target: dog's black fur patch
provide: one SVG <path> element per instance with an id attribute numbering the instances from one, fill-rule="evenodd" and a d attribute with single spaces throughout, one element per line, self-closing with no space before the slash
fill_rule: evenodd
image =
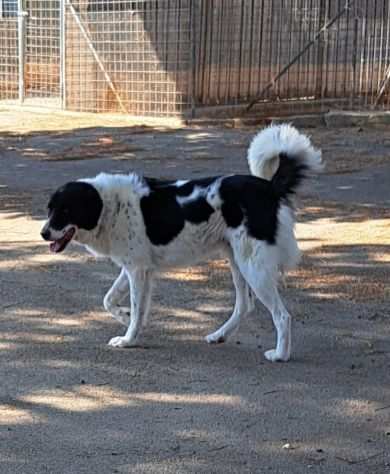
<path id="1" fill-rule="evenodd" d="M 177 186 L 175 181 L 165 181 L 152 178 L 144 178 L 151 191 L 149 195 L 143 197 L 140 203 L 144 221 L 145 223 L 147 236 L 154 245 L 166 245 L 174 239 L 183 229 L 186 221 L 195 224 L 199 224 L 203 222 L 207 222 L 214 210 L 208 203 L 204 197 L 200 196 L 193 200 L 180 204 L 177 200 L 178 197 L 185 197 L 190 195 L 194 191 L 195 187 L 205 188 L 216 180 L 216 178 L 208 178 L 190 181 L 181 185 Z"/>
<path id="2" fill-rule="evenodd" d="M 280 163 L 278 168 L 271 181 L 275 194 L 288 201 L 289 196 L 293 194 L 307 174 L 308 169 L 306 165 L 298 160 L 289 157 L 284 153 L 280 153 L 279 157 L 280 159 Z"/>
<path id="3" fill-rule="evenodd" d="M 182 215 L 181 208 L 175 198 L 175 196 L 170 190 L 171 186 L 153 191 L 148 195 L 143 197 L 140 202 L 141 212 L 142 212 L 148 238 L 155 245 L 166 245 L 180 233 L 184 227 L 184 216 Z"/>
<path id="4" fill-rule="evenodd" d="M 219 176 L 215 177 L 209 177 L 192 180 L 185 183 L 178 187 L 178 191 L 177 195 L 182 197 L 189 196 L 194 191 L 195 187 L 203 188 L 207 188 L 219 178 Z"/>
<path id="5" fill-rule="evenodd" d="M 69 182 L 57 190 L 51 197 L 48 206 L 48 210 L 50 218 L 50 224 L 53 229 L 60 230 L 70 224 L 74 225 L 82 229 L 91 230 L 96 227 L 102 211 L 103 203 L 98 191 L 90 184 L 83 182 Z"/>
<path id="6" fill-rule="evenodd" d="M 173 190 L 177 196 L 184 197 L 189 196 L 194 191 L 195 187 L 206 188 L 214 182 L 220 177 L 218 176 L 214 177 L 208 177 L 191 180 L 184 182 L 183 180 L 183 184 L 177 184 L 178 182 L 174 180 L 162 180 L 148 177 L 144 177 L 144 179 L 147 184 L 152 191 L 160 190 L 163 188 L 173 188 Z"/>
<path id="7" fill-rule="evenodd" d="M 280 199 L 275 193 L 271 182 L 255 177 L 247 175 L 236 175 L 222 179 L 220 189 L 220 195 L 223 202 L 222 209 L 222 215 L 228 227 L 235 228 L 244 223 L 248 230 L 249 235 L 259 240 L 266 241 L 271 244 L 275 244 L 277 229 L 277 214 Z"/>
<path id="8" fill-rule="evenodd" d="M 182 209 L 184 214 L 184 219 L 194 224 L 199 224 L 203 222 L 207 222 L 209 218 L 214 211 L 214 209 L 212 208 L 204 197 L 200 197 L 195 200 L 189 202 L 182 205 Z"/>

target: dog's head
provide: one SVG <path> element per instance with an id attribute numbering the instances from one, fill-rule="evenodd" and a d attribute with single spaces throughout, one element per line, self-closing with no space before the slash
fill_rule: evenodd
<path id="1" fill-rule="evenodd" d="M 41 235 L 43 239 L 51 242 L 50 247 L 51 251 L 58 253 L 63 251 L 72 239 L 77 240 L 77 234 L 79 230 L 91 231 L 97 226 L 103 207 L 103 203 L 98 191 L 91 184 L 84 182 L 69 182 L 57 190 L 51 197 L 48 204 L 48 218 L 41 232 Z"/>

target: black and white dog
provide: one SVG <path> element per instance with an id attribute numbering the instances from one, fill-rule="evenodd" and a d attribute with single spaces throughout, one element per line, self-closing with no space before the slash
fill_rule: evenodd
<path id="1" fill-rule="evenodd" d="M 62 252 L 72 240 L 84 245 L 92 254 L 108 257 L 121 268 L 120 274 L 104 298 L 104 307 L 116 319 L 127 327 L 126 335 L 112 338 L 108 344 L 115 347 L 125 347 L 134 345 L 147 318 L 154 271 L 168 267 L 184 265 L 198 261 L 219 251 L 229 259 L 236 292 L 236 301 L 232 315 L 220 328 L 205 339 L 210 343 L 224 342 L 238 326 L 241 319 L 253 309 L 251 298 L 252 291 L 272 314 L 277 333 L 276 348 L 264 353 L 269 361 L 286 361 L 290 358 L 291 344 L 291 318 L 278 293 L 278 277 L 281 271 L 293 267 L 298 263 L 300 255 L 294 233 L 294 212 L 290 199 L 309 170 L 319 171 L 322 167 L 321 152 L 313 148 L 308 138 L 289 125 L 267 127 L 253 139 L 248 151 L 248 161 L 252 175 L 234 175 L 213 177 L 195 180 L 163 181 L 143 177 L 135 174 L 123 175 L 100 174 L 94 178 L 67 183 L 54 193 L 48 205 L 48 219 L 41 232 L 43 238 L 51 242 L 51 251 Z M 130 294 L 130 307 L 121 303 Z"/>

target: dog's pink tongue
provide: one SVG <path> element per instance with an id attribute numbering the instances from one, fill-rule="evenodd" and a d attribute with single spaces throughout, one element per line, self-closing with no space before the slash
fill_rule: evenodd
<path id="1" fill-rule="evenodd" d="M 59 251 L 60 247 L 60 242 L 56 241 L 55 241 L 50 244 L 50 251 L 56 253 Z"/>

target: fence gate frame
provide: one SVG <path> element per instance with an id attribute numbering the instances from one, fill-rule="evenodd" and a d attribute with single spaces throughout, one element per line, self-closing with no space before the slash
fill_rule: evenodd
<path id="1" fill-rule="evenodd" d="M 18 22 L 18 98 L 21 105 L 24 101 L 24 87 L 25 83 L 24 79 L 25 63 L 25 47 L 26 25 L 26 20 L 27 12 L 23 10 L 23 0 L 18 0 L 17 10 Z"/>
<path id="2" fill-rule="evenodd" d="M 33 97 L 38 97 L 43 100 L 50 98 L 58 99 L 58 103 L 55 108 L 65 109 L 64 97 L 65 81 L 65 51 L 64 30 L 65 26 L 64 15 L 64 0 L 58 0 L 58 7 L 46 10 L 43 3 L 39 6 L 40 0 L 17 0 L 18 73 L 18 100 L 21 105 L 25 104 L 26 100 Z M 47 21 L 48 16 L 55 26 L 50 24 L 40 33 L 41 22 Z M 43 74 L 44 79 L 48 79 L 43 89 L 39 88 L 40 73 Z M 38 61 L 35 66 L 35 71 L 30 70 L 33 66 L 29 61 L 30 55 Z M 46 65 L 46 75 L 40 71 L 42 64 Z M 48 55 L 54 51 L 58 51 L 54 58 Z M 52 61 L 39 62 L 43 58 L 50 58 Z M 49 39 L 44 35 L 49 33 Z M 54 46 L 50 45 L 51 40 Z M 50 70 L 53 65 L 53 71 Z"/>

